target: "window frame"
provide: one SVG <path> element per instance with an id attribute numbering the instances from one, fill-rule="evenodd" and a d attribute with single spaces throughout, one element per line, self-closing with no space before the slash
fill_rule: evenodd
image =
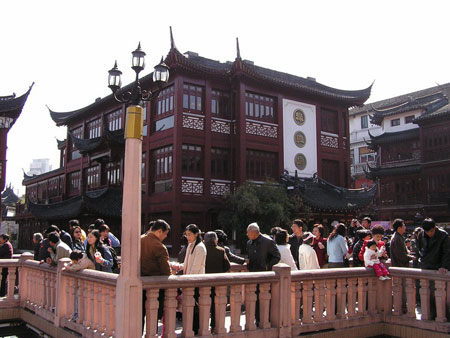
<path id="1" fill-rule="evenodd" d="M 277 105 L 276 98 L 258 93 L 250 91 L 245 91 L 245 115 L 247 119 L 256 120 L 271 123 L 277 123 Z"/>
<path id="2" fill-rule="evenodd" d="M 398 118 L 390 120 L 390 123 L 391 127 L 401 126 L 400 125 L 401 123 L 400 118 Z"/>
<path id="3" fill-rule="evenodd" d="M 199 114 L 204 114 L 204 97 L 205 92 L 204 87 L 188 83 L 183 83 L 183 99 L 182 103 L 183 111 L 184 112 Z"/>
<path id="4" fill-rule="evenodd" d="M 204 177 L 204 165 L 203 146 L 199 145 L 189 144 L 182 144 L 182 149 L 181 168 L 182 176 L 189 177 Z"/>

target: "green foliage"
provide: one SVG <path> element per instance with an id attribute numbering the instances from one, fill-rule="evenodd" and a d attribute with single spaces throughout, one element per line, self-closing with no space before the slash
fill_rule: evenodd
<path id="1" fill-rule="evenodd" d="M 253 222 L 257 222 L 260 228 L 262 233 L 268 233 L 272 227 L 278 226 L 289 230 L 292 219 L 304 212 L 303 208 L 294 198 L 289 196 L 283 186 L 273 182 L 267 182 L 262 185 L 256 185 L 251 183 L 247 183 L 239 188 L 233 193 L 226 196 L 222 210 L 219 215 L 218 220 L 219 226 L 231 236 L 232 230 L 236 230 L 238 248 L 244 248 L 247 239 L 246 234 L 247 225 Z"/>

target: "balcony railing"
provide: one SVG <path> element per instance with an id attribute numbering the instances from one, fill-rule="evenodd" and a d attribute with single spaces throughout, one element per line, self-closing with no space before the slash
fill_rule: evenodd
<path id="1" fill-rule="evenodd" d="M 392 281 L 379 281 L 372 269 L 358 268 L 291 271 L 285 264 L 275 265 L 273 271 L 252 273 L 239 272 L 198 275 L 142 277 L 143 289 L 147 291 L 146 311 L 147 315 L 145 338 L 158 336 L 158 295 L 161 288 L 165 290 L 164 314 L 164 337 L 176 337 L 180 332 L 183 337 L 194 337 L 192 327 L 196 303 L 198 307 L 199 328 L 198 337 L 210 337 L 211 288 L 215 287 L 215 325 L 214 336 L 235 335 L 241 337 L 291 337 L 314 332 L 323 332 L 324 338 L 329 330 L 367 330 L 367 325 L 382 324 L 384 331 L 376 334 L 392 334 L 394 329 L 398 336 L 406 336 L 429 330 L 442 333 L 450 333 L 450 324 L 446 317 L 450 309 L 450 273 L 441 274 L 436 271 L 404 268 L 390 268 Z M 115 337 L 115 308 L 115 289 L 118 275 L 90 270 L 71 272 L 63 271 L 64 259 L 55 268 L 32 260 L 32 254 L 24 254 L 18 259 L 0 260 L 0 266 L 9 270 L 7 296 L 0 299 L 1 319 L 23 318 L 42 330 L 53 331 L 46 334 L 58 336 L 57 330 L 68 329 L 84 337 Z M 182 323 L 176 319 L 177 291 L 182 289 Z M 260 321 L 258 327 L 255 322 L 255 306 L 259 306 Z M 419 299 L 416 299 L 416 287 L 420 284 Z M 435 318 L 433 313 L 431 304 L 435 304 Z M 70 331 L 64 330 L 65 336 L 70 336 Z M 141 318 L 136 316 L 135 320 L 140 322 Z M 195 299 L 197 288 L 199 297 Z M 49 329 L 48 321 L 53 324 Z M 43 324 L 39 327 L 40 318 Z M 29 311 L 20 311 L 25 308 Z M 367 336 L 371 335 L 368 329 Z"/>

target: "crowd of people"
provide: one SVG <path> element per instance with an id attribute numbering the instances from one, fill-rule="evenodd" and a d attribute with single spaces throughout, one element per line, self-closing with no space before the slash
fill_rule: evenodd
<path id="1" fill-rule="evenodd" d="M 411 234 L 407 235 L 405 222 L 401 219 L 395 219 L 390 230 L 380 225 L 372 226 L 370 217 L 366 217 L 361 220 L 353 219 L 347 227 L 344 223 L 335 223 L 327 238 L 323 224 L 314 224 L 310 229 L 302 219 L 292 220 L 291 234 L 285 229 L 278 227 L 271 228 L 270 235 L 262 234 L 257 223 L 252 223 L 247 226 L 247 257 L 242 257 L 233 253 L 227 245 L 227 234 L 222 230 L 209 231 L 203 234 L 197 225 L 191 224 L 185 228 L 182 240 L 183 245 L 176 262 L 170 261 L 168 250 L 163 243 L 170 230 L 170 225 L 165 221 L 160 219 L 150 222 L 148 231 L 141 236 L 141 276 L 167 276 L 171 274 L 202 274 L 228 272 L 232 263 L 245 265 L 248 271 L 268 271 L 278 263 L 285 263 L 293 270 L 305 270 L 329 268 L 358 267 L 364 266 L 371 268 L 380 280 L 390 280 L 389 271 L 385 264 L 390 258 L 390 265 L 396 267 L 414 267 L 433 270 L 445 273 L 450 269 L 450 237 L 445 231 L 437 227 L 431 217 L 424 220 L 421 227 L 416 228 Z M 35 260 L 52 265 L 57 265 L 58 259 L 69 257 L 72 261 L 64 269 L 75 271 L 90 269 L 115 273 L 119 269 L 116 250 L 121 244 L 102 219 L 98 219 L 87 228 L 87 234 L 81 227 L 78 220 L 69 221 L 69 233 L 52 224 L 42 233 L 34 233 L 33 238 Z M 7 234 L 0 234 L 0 258 L 12 258 L 13 250 Z M 193 331 L 198 333 L 198 287 L 194 293 L 195 302 Z M 3 268 L 0 296 L 5 296 L 7 285 L 7 269 Z M 211 292 L 211 327 L 214 331 L 214 304 L 215 292 L 214 287 Z M 163 316 L 164 300 L 164 290 L 160 290 L 158 318 Z M 144 290 L 143 314 L 145 315 L 145 303 L 146 295 Z M 257 305 L 255 317 L 258 324 L 259 316 Z M 181 305 L 182 289 L 177 294 Z M 259 289 L 255 292 L 259 295 Z"/>
<path id="2" fill-rule="evenodd" d="M 117 259 L 116 248 L 120 247 L 120 241 L 111 233 L 109 228 L 103 219 L 98 219 L 92 224 L 88 226 L 87 233 L 81 227 L 78 220 L 69 220 L 69 232 L 60 229 L 54 225 L 49 226 L 43 233 L 33 233 L 34 259 L 35 260 L 52 265 L 57 265 L 58 260 L 62 258 L 70 258 L 71 262 L 64 268 L 68 270 L 77 271 L 84 269 L 93 269 L 106 272 L 118 272 L 118 263 Z"/>

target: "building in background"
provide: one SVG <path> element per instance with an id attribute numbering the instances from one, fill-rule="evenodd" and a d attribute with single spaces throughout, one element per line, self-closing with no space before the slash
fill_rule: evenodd
<path id="1" fill-rule="evenodd" d="M 381 134 L 374 135 L 370 134 L 370 138 L 367 142 L 367 147 L 377 153 L 375 164 L 370 164 L 367 171 L 368 177 L 378 184 L 378 196 L 377 200 L 378 214 L 380 220 L 393 220 L 398 217 L 405 219 L 410 224 L 418 223 L 425 217 L 431 217 L 440 223 L 448 223 L 450 219 L 450 108 L 449 100 L 450 84 L 445 84 L 366 105 L 351 112 L 356 116 L 371 115 L 371 122 L 381 128 Z"/>
<path id="2" fill-rule="evenodd" d="M 370 138 L 370 135 L 378 135 L 382 133 L 382 127 L 376 124 L 371 122 L 371 114 L 368 108 L 371 105 L 366 105 L 361 108 L 354 108 L 349 111 L 350 146 L 351 172 L 351 187 L 357 189 L 370 187 L 375 184 L 371 179 L 366 176 L 367 165 L 374 165 L 376 158 L 376 152 L 367 146 L 367 142 Z"/>
<path id="3" fill-rule="evenodd" d="M 315 175 L 335 186 L 349 188 L 350 169 L 348 118 L 348 108 L 361 105 L 369 98 L 371 87 L 356 91 L 341 90 L 322 85 L 312 78 L 303 78 L 257 66 L 252 62 L 241 58 L 238 45 L 236 61 L 223 63 L 202 57 L 193 52 L 180 53 L 171 39 L 171 48 L 164 62 L 170 67 L 170 81 L 153 103 L 144 103 L 144 129 L 142 161 L 142 219 L 143 229 L 151 219 L 164 218 L 173 226 L 167 241 L 177 248 L 185 225 L 197 223 L 204 232 L 215 227 L 223 196 L 247 181 L 261 183 L 267 180 L 279 181 L 282 173 L 310 179 Z M 29 248 L 32 232 L 40 231 L 50 222 L 65 227 L 69 218 L 78 218 L 85 228 L 98 217 L 104 218 L 114 233 L 120 234 L 124 153 L 124 134 L 125 106 L 118 104 L 111 95 L 82 108 L 67 112 L 49 111 L 57 126 L 68 126 L 67 139 L 57 143 L 61 153 L 60 168 L 38 176 L 25 176 L 23 183 L 26 187 L 27 204 L 17 217 L 21 225 L 21 245 Z M 154 89 L 151 73 L 140 80 L 144 89 Z"/>
<path id="4" fill-rule="evenodd" d="M 27 173 L 28 176 L 38 175 L 51 171 L 52 167 L 50 163 L 50 159 L 46 158 L 47 159 L 33 159 L 31 164 L 30 165 L 30 169 Z"/>
<path id="5" fill-rule="evenodd" d="M 0 234 L 8 234 L 10 237 L 10 241 L 14 248 L 17 248 L 18 240 L 19 226 L 16 222 L 15 219 L 17 203 L 18 203 L 20 199 L 14 192 L 11 186 L 8 186 L 1 194 L 1 217 L 0 230 Z"/>
<path id="6" fill-rule="evenodd" d="M 6 173 L 7 161 L 7 137 L 9 131 L 20 116 L 29 94 L 33 86 L 33 83 L 29 89 L 26 93 L 19 97 L 14 94 L 7 96 L 0 96 L 0 194 L 5 188 Z M 1 214 L 0 215 L 0 222 L 2 221 Z"/>

